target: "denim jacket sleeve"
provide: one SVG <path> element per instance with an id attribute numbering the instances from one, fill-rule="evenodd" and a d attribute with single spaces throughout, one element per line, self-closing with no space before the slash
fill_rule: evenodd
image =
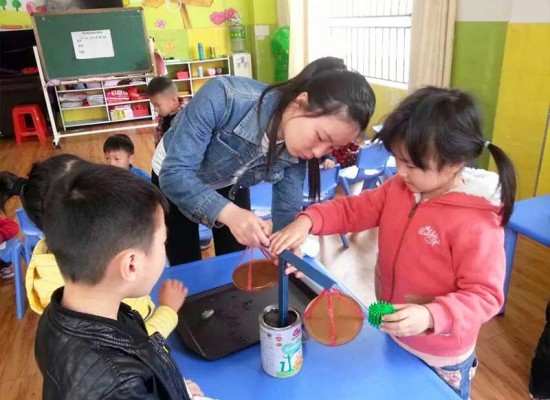
<path id="1" fill-rule="evenodd" d="M 190 103 L 181 111 L 182 115 L 171 128 L 173 137 L 166 149 L 166 155 L 159 176 L 160 186 L 162 190 L 184 215 L 194 221 L 212 227 L 221 211 L 230 201 L 225 198 L 206 185 L 197 177 L 197 173 L 203 160 L 206 149 L 213 138 L 213 132 L 229 118 L 229 109 L 226 92 L 222 83 L 212 80 L 200 90 Z"/>
<path id="2" fill-rule="evenodd" d="M 285 174 L 283 179 L 273 185 L 272 200 L 273 232 L 277 231 L 294 221 L 297 214 L 302 210 L 303 196 L 303 189 L 306 167 L 304 162 L 300 162 L 285 169 Z"/>

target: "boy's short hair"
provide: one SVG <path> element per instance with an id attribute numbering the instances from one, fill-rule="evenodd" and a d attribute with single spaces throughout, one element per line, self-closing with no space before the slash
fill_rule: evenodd
<path id="1" fill-rule="evenodd" d="M 152 79 L 147 86 L 146 92 L 148 96 L 153 96 L 158 94 L 162 94 L 169 91 L 177 92 L 177 88 L 174 82 L 169 78 L 161 76 Z"/>
<path id="2" fill-rule="evenodd" d="M 153 237 L 159 223 L 156 217 L 159 205 L 166 213 L 168 209 L 167 201 L 161 191 L 149 182 L 125 169 L 112 166 L 87 163 L 77 167 L 54 185 L 46 202 L 43 227 L 47 245 L 56 258 L 61 272 L 65 279 L 92 285 L 99 283 L 104 276 L 107 265 L 119 252 L 132 248 L 137 248 L 147 252 L 151 249 Z"/>
<path id="3" fill-rule="evenodd" d="M 103 153 L 109 153 L 115 151 L 123 151 L 130 155 L 134 155 L 134 145 L 131 139 L 125 134 L 115 134 L 109 137 L 108 137 L 103 146 Z"/>

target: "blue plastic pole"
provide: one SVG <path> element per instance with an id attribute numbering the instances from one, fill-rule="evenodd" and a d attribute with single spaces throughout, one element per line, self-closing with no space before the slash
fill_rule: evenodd
<path id="1" fill-rule="evenodd" d="M 287 325 L 288 311 L 288 291 L 289 293 L 288 284 L 288 277 L 285 273 L 286 262 L 283 257 L 279 257 L 279 302 L 278 306 L 279 312 L 279 327 L 284 327 Z"/>

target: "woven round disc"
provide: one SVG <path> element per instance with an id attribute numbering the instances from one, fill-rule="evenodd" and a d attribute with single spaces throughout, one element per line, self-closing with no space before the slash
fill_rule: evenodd
<path id="1" fill-rule="evenodd" d="M 234 270 L 232 279 L 235 286 L 241 290 L 254 292 L 264 290 L 275 286 L 278 282 L 278 267 L 270 260 L 254 260 L 252 261 L 248 261 L 240 265 Z"/>
<path id="2" fill-rule="evenodd" d="M 357 302 L 352 298 L 344 294 L 339 293 L 337 294 L 331 294 L 331 299 L 333 314 L 333 329 L 332 333 L 329 309 L 328 295 L 322 295 L 310 302 L 304 313 L 304 323 L 307 331 L 312 338 L 323 344 L 331 346 L 341 345 L 349 342 L 355 338 L 362 328 L 363 322 L 363 314 L 361 309 Z"/>

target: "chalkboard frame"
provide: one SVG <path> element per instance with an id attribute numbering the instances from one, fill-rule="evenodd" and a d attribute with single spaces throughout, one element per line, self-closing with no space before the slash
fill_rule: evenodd
<path id="1" fill-rule="evenodd" d="M 32 23 L 37 45 L 37 47 L 45 78 L 48 80 L 54 79 L 67 80 L 82 78 L 99 77 L 147 73 L 153 71 L 151 52 L 145 21 L 143 8 L 139 7 L 122 7 L 120 8 L 90 9 L 88 10 L 73 10 L 58 12 L 52 12 L 36 13 L 32 15 Z M 56 17 L 62 15 L 79 15 L 86 14 L 109 13 L 115 13 L 120 12 L 126 13 L 131 12 L 138 12 L 141 16 L 141 20 L 143 28 L 144 40 L 146 47 L 147 65 L 150 67 L 146 69 L 139 69 L 120 71 L 107 72 L 103 73 L 101 72 L 89 74 L 78 74 L 67 76 L 51 76 L 48 70 L 47 58 L 44 54 L 40 33 L 36 21 L 37 18 L 46 17 Z"/>

